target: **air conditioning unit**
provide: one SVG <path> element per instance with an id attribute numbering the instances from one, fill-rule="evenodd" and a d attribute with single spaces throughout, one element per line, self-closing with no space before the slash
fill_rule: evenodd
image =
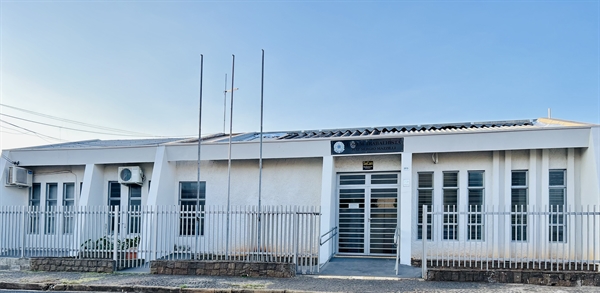
<path id="1" fill-rule="evenodd" d="M 144 178 L 142 170 L 139 166 L 129 166 L 127 167 L 119 167 L 118 170 L 118 182 L 122 184 L 135 184 L 142 185 L 143 183 Z"/>
<path id="2" fill-rule="evenodd" d="M 9 186 L 26 187 L 30 187 L 32 184 L 33 171 L 27 169 L 15 166 L 11 166 L 13 167 L 9 167 L 8 172 L 6 179 L 6 185 Z"/>

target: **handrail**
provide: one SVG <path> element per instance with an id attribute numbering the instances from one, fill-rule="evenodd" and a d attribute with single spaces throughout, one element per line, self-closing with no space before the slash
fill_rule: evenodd
<path id="1" fill-rule="evenodd" d="M 334 227 L 327 232 L 320 236 L 320 246 L 321 246 L 326 243 L 335 236 L 337 235 L 337 231 L 338 227 L 336 227 L 338 226 Z M 332 234 L 324 241 L 323 242 L 323 238 L 329 234 Z"/>

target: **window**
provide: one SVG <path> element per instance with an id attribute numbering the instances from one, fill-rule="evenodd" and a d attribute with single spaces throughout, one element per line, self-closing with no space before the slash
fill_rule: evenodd
<path id="1" fill-rule="evenodd" d="M 121 200 L 121 184 L 116 181 L 109 181 L 108 192 L 109 192 L 108 197 L 108 203 L 111 211 L 115 209 L 115 207 L 120 206 Z M 111 233 L 114 231 L 115 227 L 114 219 L 114 215 L 111 213 L 109 217 L 109 232 Z"/>
<path id="2" fill-rule="evenodd" d="M 58 200 L 57 195 L 58 187 L 57 183 L 47 183 L 46 188 L 46 204 L 45 227 L 45 234 L 54 234 L 56 227 L 55 228 L 56 222 L 56 215 Z"/>
<path id="3" fill-rule="evenodd" d="M 444 208 L 443 223 L 443 240 L 458 240 L 458 213 L 457 209 L 458 201 L 458 172 L 443 172 L 443 204 Z"/>
<path id="4" fill-rule="evenodd" d="M 467 234 L 469 240 L 482 240 L 482 232 L 483 228 L 482 215 L 482 211 L 484 200 L 484 171 L 468 171 L 468 223 Z"/>
<path id="5" fill-rule="evenodd" d="M 371 184 L 397 184 L 398 182 L 398 174 L 372 174 L 371 177 Z"/>
<path id="6" fill-rule="evenodd" d="M 527 216 L 528 194 L 528 190 L 527 171 L 512 171 L 511 178 L 511 202 L 512 240 L 515 241 L 527 241 Z"/>
<path id="7" fill-rule="evenodd" d="M 197 182 L 180 182 L 180 220 L 179 235 L 204 235 L 204 215 L 201 213 L 204 211 L 206 182 L 200 182 L 200 194 L 198 194 L 198 187 Z M 200 214 L 198 216 L 197 210 Z"/>
<path id="8" fill-rule="evenodd" d="M 364 185 L 366 181 L 366 176 L 364 175 L 340 175 L 340 185 Z"/>
<path id="9" fill-rule="evenodd" d="M 128 221 L 129 225 L 128 233 L 140 233 L 141 215 L 141 195 L 142 187 L 138 185 L 129 185 L 129 203 L 128 207 L 129 217 Z"/>
<path id="10" fill-rule="evenodd" d="M 564 237 L 566 226 L 564 212 L 564 208 L 566 204 L 566 185 L 565 181 L 566 170 L 549 170 L 549 210 L 550 214 L 549 219 L 549 229 L 550 233 L 549 237 L 549 241 L 554 242 L 561 242 L 565 241 Z"/>
<path id="11" fill-rule="evenodd" d="M 64 206 L 63 215 L 63 233 L 68 234 L 73 233 L 74 223 L 74 218 L 75 196 L 75 183 L 63 183 L 63 208 Z"/>
<path id="12" fill-rule="evenodd" d="M 429 212 L 433 211 L 432 210 L 433 196 L 433 173 L 430 172 L 426 173 L 418 173 L 418 190 L 417 188 L 418 195 L 417 208 L 418 212 L 417 227 L 417 239 L 422 239 L 422 235 L 423 205 L 426 205 Z M 430 213 L 427 217 L 427 239 L 432 240 L 432 216 Z"/>
<path id="13" fill-rule="evenodd" d="M 39 211 L 41 203 L 41 183 L 33 183 L 31 189 L 30 187 L 29 200 L 29 234 L 39 234 Z"/>

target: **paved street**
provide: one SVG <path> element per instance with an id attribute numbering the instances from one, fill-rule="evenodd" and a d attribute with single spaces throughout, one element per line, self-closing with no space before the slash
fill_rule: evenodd
<path id="1" fill-rule="evenodd" d="M 288 279 L 260 278 L 186 276 L 170 276 L 143 274 L 126 274 L 122 273 L 110 274 L 86 273 L 64 273 L 0 271 L 0 285 L 8 283 L 44 283 L 50 285 L 46 288 L 50 290 L 58 284 L 82 286 L 90 290 L 96 290 L 94 286 L 129 286 L 137 286 L 139 292 L 143 292 L 145 288 L 139 286 L 166 287 L 171 288 L 190 288 L 215 289 L 251 292 L 255 290 L 266 292 L 273 291 L 277 292 L 290 291 L 327 292 L 500 292 L 504 293 L 513 292 L 600 292 L 600 287 L 555 287 L 531 285 L 482 283 L 440 282 L 429 282 L 418 279 L 409 279 L 365 277 L 306 276 L 300 276 Z M 26 291 L 14 291 L 0 290 L 0 292 L 28 292 Z M 56 290 L 62 287 L 57 286 Z"/>

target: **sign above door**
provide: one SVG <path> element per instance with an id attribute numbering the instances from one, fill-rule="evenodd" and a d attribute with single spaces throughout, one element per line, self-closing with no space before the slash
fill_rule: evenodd
<path id="1" fill-rule="evenodd" d="M 403 138 L 390 138 L 386 139 L 373 139 L 351 140 L 335 140 L 331 141 L 331 154 L 334 155 L 357 154 L 376 153 L 396 153 L 403 152 Z"/>

